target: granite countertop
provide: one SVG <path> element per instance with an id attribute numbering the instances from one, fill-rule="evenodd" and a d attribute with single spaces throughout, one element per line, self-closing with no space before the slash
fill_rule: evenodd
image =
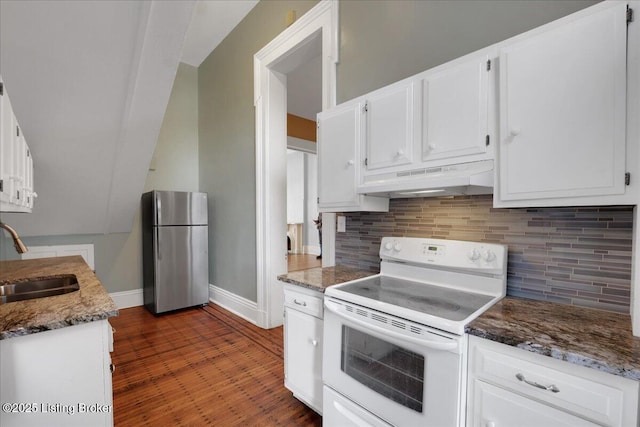
<path id="1" fill-rule="evenodd" d="M 370 276 L 377 274 L 376 272 L 340 265 L 332 267 L 327 267 L 323 268 L 319 267 L 305 270 L 296 271 L 278 276 L 278 280 L 288 283 L 308 288 L 320 292 L 324 292 L 327 287 L 337 284 Z"/>
<path id="2" fill-rule="evenodd" d="M 80 287 L 78 291 L 51 297 L 0 304 L 0 340 L 11 338 L 88 322 L 106 319 L 118 315 L 117 307 L 96 276 L 81 256 L 63 257 L 8 261 L 0 261 L 0 282 L 5 282 L 28 278 L 38 278 L 68 274 L 74 274 L 77 278 Z"/>
<path id="3" fill-rule="evenodd" d="M 469 334 L 495 341 L 536 353 L 635 380 L 640 380 L 640 338 L 632 336 L 631 316 L 607 311 L 554 303 L 510 297 L 506 297 L 469 324 L 465 329 Z"/>

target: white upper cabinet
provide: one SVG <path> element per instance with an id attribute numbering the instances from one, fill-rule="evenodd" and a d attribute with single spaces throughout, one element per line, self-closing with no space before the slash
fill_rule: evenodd
<path id="1" fill-rule="evenodd" d="M 30 151 L 14 113 L 5 87 L 0 78 L 0 208 L 0 212 L 31 212 L 35 195 L 33 188 L 33 162 Z"/>
<path id="2" fill-rule="evenodd" d="M 413 163 L 413 148 L 420 139 L 420 88 L 419 81 L 410 80 L 398 83 L 372 93 L 366 97 L 365 106 L 366 136 L 365 141 L 366 151 L 365 168 L 367 172 L 382 168 L 389 168 Z"/>
<path id="3" fill-rule="evenodd" d="M 549 206 L 602 204 L 604 200 L 593 197 L 625 194 L 626 98 L 626 69 L 627 7 L 625 2 L 604 2 L 563 19 L 524 34 L 502 44 L 500 50 L 500 136 L 498 181 L 499 193 L 494 195 L 494 205 L 499 206 Z"/>
<path id="4" fill-rule="evenodd" d="M 432 72 L 425 73 L 423 81 L 423 115 L 424 119 L 422 153 L 422 161 L 428 164 L 455 157 L 477 155 L 477 160 L 488 157 L 483 155 L 493 151 L 490 147 L 489 109 L 490 105 L 489 91 L 495 91 L 495 49 L 469 55 L 444 67 L 439 67 Z M 492 108 L 496 102 L 491 102 Z"/>
<path id="5" fill-rule="evenodd" d="M 359 155 L 362 131 L 361 117 L 364 104 L 358 101 L 347 103 L 318 114 L 318 207 L 320 212 L 365 211 L 388 211 L 388 199 L 360 195 L 356 191 L 360 170 Z"/>

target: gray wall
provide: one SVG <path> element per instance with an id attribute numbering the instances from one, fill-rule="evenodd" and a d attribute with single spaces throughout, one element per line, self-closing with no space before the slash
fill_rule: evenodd
<path id="1" fill-rule="evenodd" d="M 155 189 L 185 191 L 198 191 L 198 184 L 197 85 L 197 68 L 180 63 L 154 154 L 156 170 L 148 173 L 145 185 L 145 191 Z M 96 273 L 108 292 L 118 292 L 142 288 L 141 250 L 140 217 L 138 212 L 131 233 L 119 233 L 92 235 L 37 236 L 22 238 L 26 246 L 38 246 L 94 243 Z M 0 259 L 19 259 L 18 255 L 13 248 L 11 239 L 3 233 L 0 236 Z"/>
<path id="2" fill-rule="evenodd" d="M 200 190 L 209 193 L 211 218 L 210 235 L 210 283 L 252 301 L 257 301 L 256 279 L 255 196 L 255 129 L 253 99 L 253 55 L 285 29 L 285 18 L 287 11 L 294 9 L 299 17 L 314 5 L 316 1 L 261 1 L 199 67 Z M 338 103 L 347 100 L 586 7 L 597 2 L 590 1 L 366 1 L 341 0 L 339 4 L 340 38 L 340 60 L 337 79 Z"/>
<path id="3" fill-rule="evenodd" d="M 381 1 L 342 0 L 340 4 L 340 63 L 338 67 L 338 102 L 343 102 L 495 43 L 594 4 L 599 1 L 538 0 L 507 1 L 503 0 Z"/>
<path id="4" fill-rule="evenodd" d="M 252 301 L 257 301 L 256 276 L 255 155 L 255 113 L 253 103 L 253 55 L 285 29 L 285 18 L 288 10 L 296 10 L 299 17 L 315 5 L 316 1 L 261 1 L 199 67 L 199 120 L 200 162 L 200 190 L 209 193 L 210 225 L 210 283 Z"/>

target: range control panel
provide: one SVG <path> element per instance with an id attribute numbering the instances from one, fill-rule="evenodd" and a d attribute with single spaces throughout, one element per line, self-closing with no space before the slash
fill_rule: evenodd
<path id="1" fill-rule="evenodd" d="M 408 263 L 428 266 L 436 266 L 449 269 L 458 269 L 495 274 L 506 274 L 507 246 L 498 244 L 454 240 L 396 237 L 384 237 L 381 242 L 380 255 L 382 260 Z"/>

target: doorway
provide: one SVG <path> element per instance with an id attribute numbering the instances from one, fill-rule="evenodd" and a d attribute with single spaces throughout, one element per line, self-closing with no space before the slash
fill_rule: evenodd
<path id="1" fill-rule="evenodd" d="M 287 106 L 287 251 L 287 271 L 289 272 L 321 266 L 321 250 L 318 229 L 315 222 L 318 218 L 317 195 L 317 133 L 316 116 L 322 109 L 322 80 L 321 41 L 318 37 L 308 48 L 305 57 L 315 52 L 316 56 L 308 60 L 286 74 Z"/>
<path id="2" fill-rule="evenodd" d="M 338 6 L 336 1 L 325 0 L 319 3 L 283 32 L 254 56 L 254 82 L 256 118 L 256 211 L 257 305 L 258 313 L 257 324 L 265 329 L 282 325 L 283 299 L 282 283 L 276 277 L 287 272 L 286 207 L 286 152 L 287 74 L 316 57 L 320 51 L 322 83 L 321 97 L 323 110 L 335 105 L 336 64 L 338 59 Z M 323 214 L 323 266 L 333 266 L 335 255 L 335 214 Z"/>

